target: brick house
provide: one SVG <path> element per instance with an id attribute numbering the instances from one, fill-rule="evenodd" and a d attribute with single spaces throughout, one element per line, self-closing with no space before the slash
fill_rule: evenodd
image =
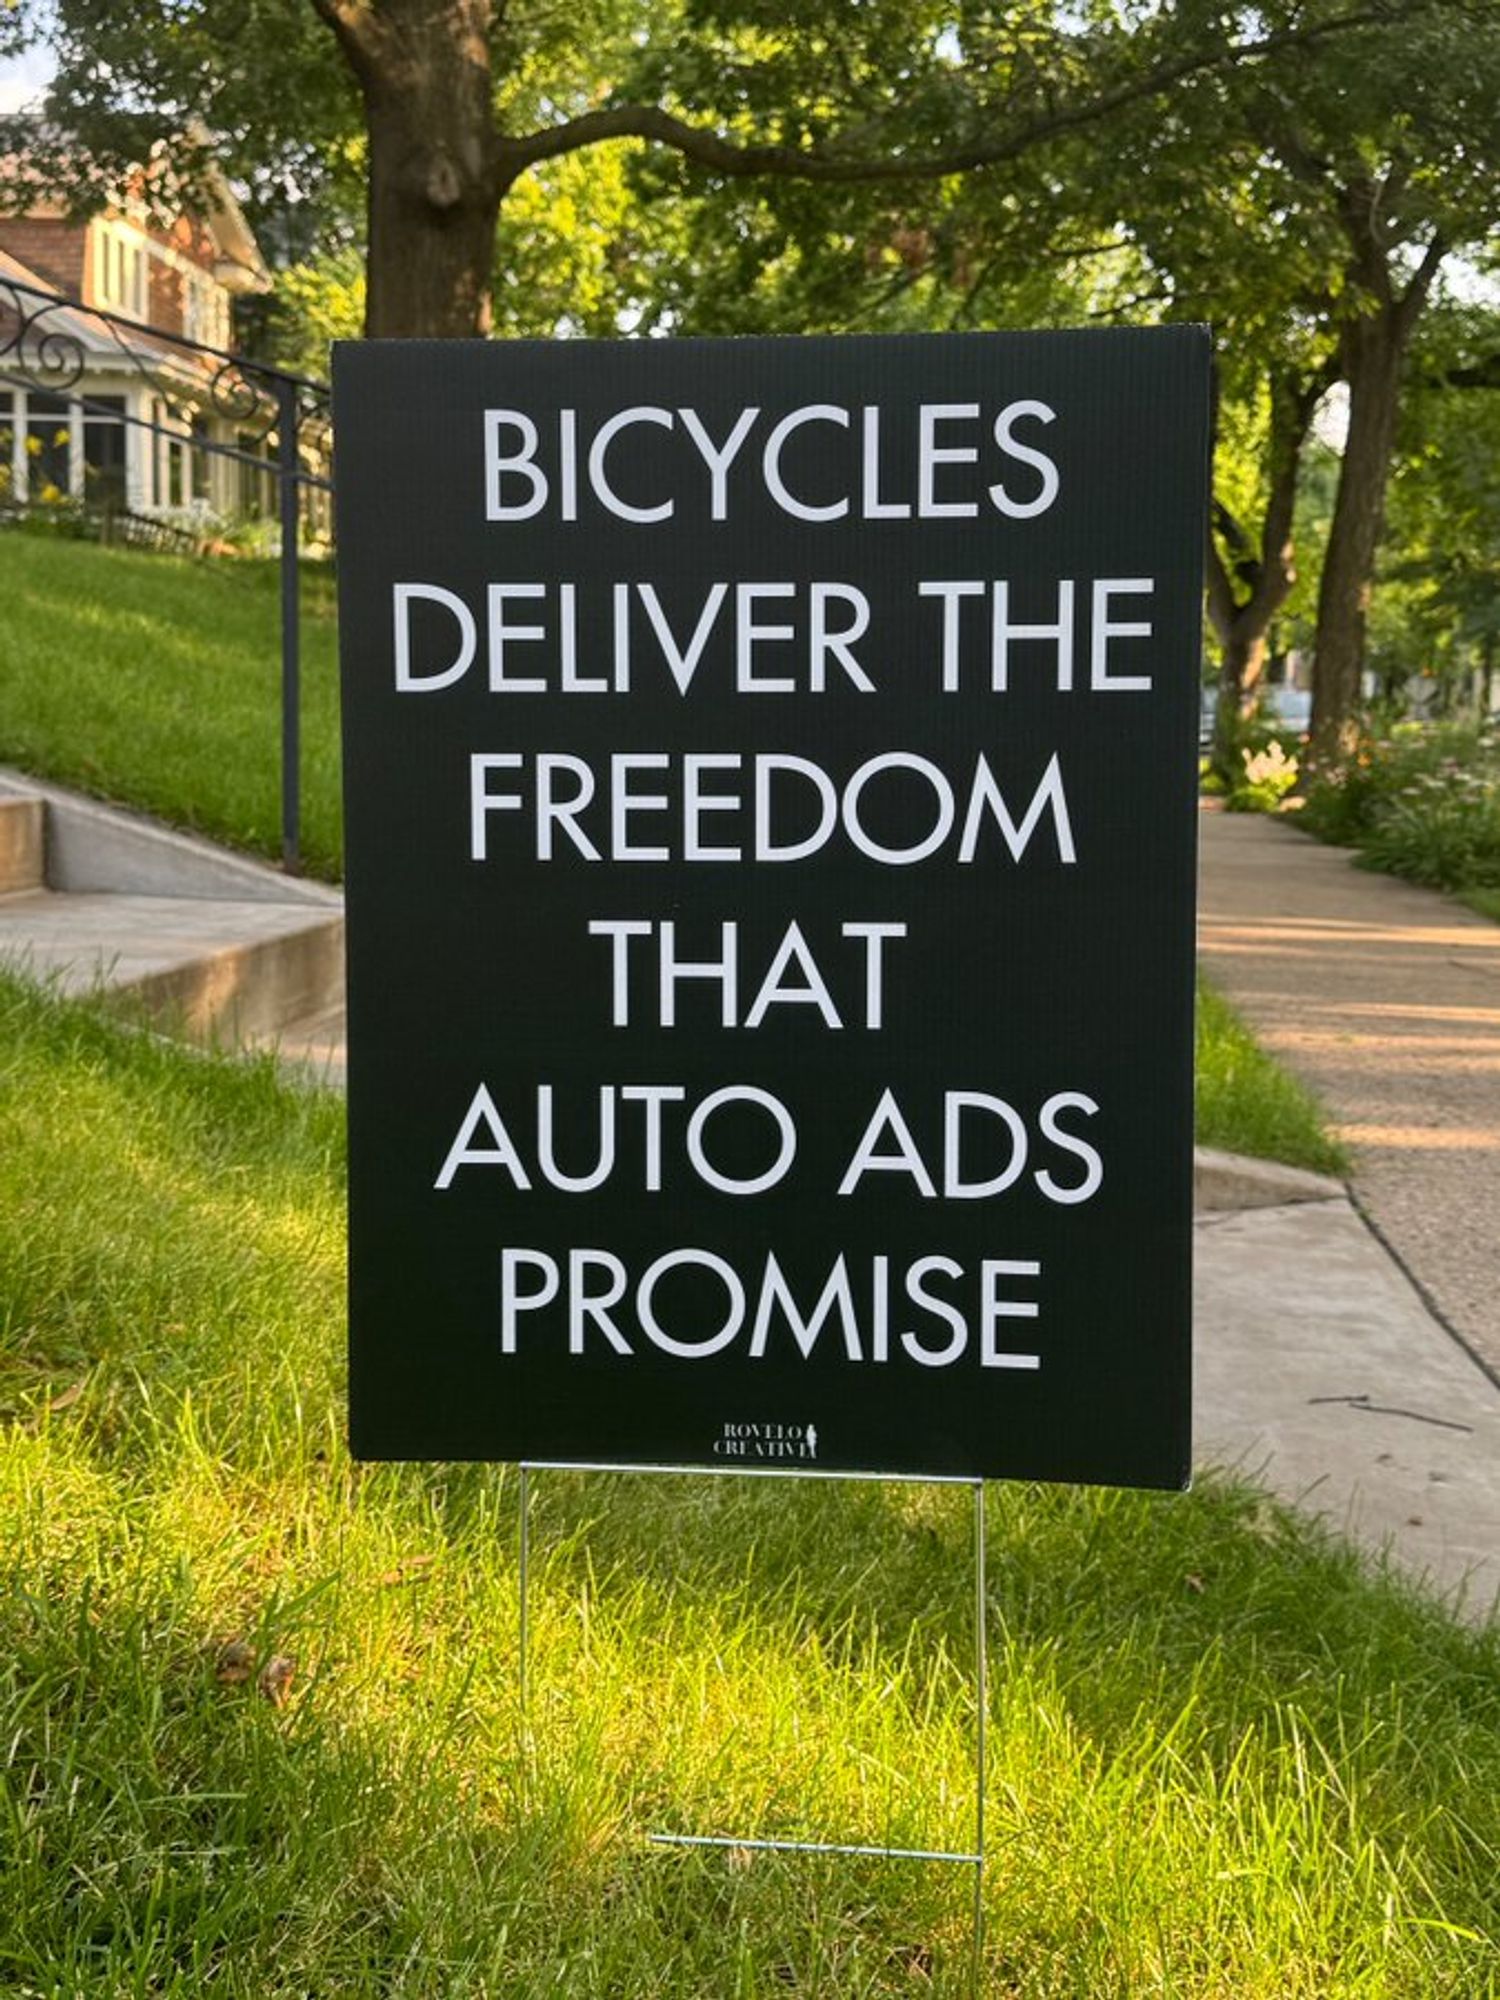
<path id="1" fill-rule="evenodd" d="M 269 482 L 258 470 L 193 449 L 196 440 L 249 444 L 231 415 L 216 408 L 211 391 L 218 362 L 153 336 L 175 334 L 220 350 L 232 346 L 232 300 L 270 289 L 270 276 L 228 185 L 214 179 L 201 215 L 179 214 L 169 222 L 132 197 L 82 222 L 40 199 L 24 213 L 0 216 L 0 505 L 25 506 L 67 500 L 144 515 L 231 517 L 265 511 Z M 59 381 L 31 362 L 44 332 L 58 336 L 53 350 L 83 361 L 75 380 Z M 21 323 L 37 307 L 31 292 L 63 293 L 79 306 L 50 310 L 34 323 L 25 355 L 15 352 Z M 19 177 L 17 163 L 0 160 L 0 181 Z M 138 324 L 129 327 L 93 314 L 91 306 Z"/>

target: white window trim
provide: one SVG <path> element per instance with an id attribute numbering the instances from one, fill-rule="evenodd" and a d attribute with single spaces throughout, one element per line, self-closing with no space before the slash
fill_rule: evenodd
<path id="1" fill-rule="evenodd" d="M 94 222 L 94 301 L 103 309 L 116 311 L 142 321 L 148 318 L 149 293 L 148 274 L 148 240 L 133 225 L 100 218 Z M 117 267 L 120 283 L 115 283 Z"/>

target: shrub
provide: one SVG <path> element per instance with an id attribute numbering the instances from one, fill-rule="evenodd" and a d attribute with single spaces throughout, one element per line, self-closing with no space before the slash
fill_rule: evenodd
<path id="1" fill-rule="evenodd" d="M 1322 839 L 1337 845 L 1354 846 L 1368 833 L 1376 801 L 1381 790 L 1374 754 L 1378 746 L 1362 744 L 1352 761 L 1328 771 L 1319 773 L 1307 787 L 1299 823 Z"/>
<path id="2" fill-rule="evenodd" d="M 1246 748 L 1241 753 L 1245 773 L 1228 793 L 1226 810 L 1276 812 L 1297 781 L 1299 766 L 1295 756 L 1288 756 L 1280 740 L 1273 740 L 1266 748 L 1256 751 Z"/>
<path id="3" fill-rule="evenodd" d="M 1384 737 L 1362 737 L 1352 758 L 1338 768 L 1318 775 L 1308 787 L 1301 823 L 1324 839 L 1341 845 L 1364 845 L 1382 814 L 1402 798 L 1417 779 L 1448 769 L 1470 769 L 1484 758 L 1481 734 L 1471 726 L 1404 723 Z"/>
<path id="4" fill-rule="evenodd" d="M 1311 784 L 1299 822 L 1324 839 L 1361 848 L 1366 865 L 1430 886 L 1459 891 L 1500 886 L 1500 739 L 1472 726 L 1406 724 L 1386 738 L 1365 740 L 1349 764 L 1319 777 Z"/>
<path id="5" fill-rule="evenodd" d="M 1370 866 L 1430 886 L 1451 889 L 1500 886 L 1500 783 L 1477 770 L 1420 775 L 1377 815 L 1364 845 L 1364 857 Z"/>

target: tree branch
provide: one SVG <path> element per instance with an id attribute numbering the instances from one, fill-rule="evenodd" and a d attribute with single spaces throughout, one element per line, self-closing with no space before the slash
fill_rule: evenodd
<path id="1" fill-rule="evenodd" d="M 1376 220 L 1376 185 L 1366 176 L 1360 175 L 1335 188 L 1335 203 L 1343 232 L 1351 251 L 1350 268 L 1366 291 L 1384 308 L 1394 303 L 1388 254 Z"/>
<path id="2" fill-rule="evenodd" d="M 1262 143 L 1274 151 L 1293 177 L 1304 184 L 1320 190 L 1336 186 L 1331 162 L 1314 152 L 1296 125 L 1286 116 L 1268 120 L 1262 109 L 1251 109 L 1252 126 Z"/>
<path id="3" fill-rule="evenodd" d="M 776 145 L 737 145 L 712 128 L 697 126 L 655 105 L 626 103 L 590 111 L 550 129 L 499 142 L 504 169 L 516 175 L 537 163 L 609 139 L 639 137 L 679 152 L 684 158 L 726 177 L 775 176 L 834 182 L 884 182 L 938 178 L 1007 162 L 1037 145 L 1098 122 L 1131 105 L 1147 100 L 1194 76 L 1297 48 L 1364 27 L 1390 23 L 1391 8 L 1376 7 L 1341 15 L 1323 23 L 1173 59 L 1116 88 L 1075 103 L 1052 107 L 1000 136 L 917 156 L 862 157 Z M 348 6 L 351 0 L 313 0 L 319 8 Z M 1420 11 L 1426 0 L 1416 0 L 1414 7 L 1397 12 Z"/>
<path id="4" fill-rule="evenodd" d="M 309 0 L 313 10 L 330 29 L 360 76 L 375 57 L 379 44 L 379 30 L 367 0 Z"/>
<path id="5" fill-rule="evenodd" d="M 1212 502 L 1207 581 L 1209 616 L 1222 642 L 1227 644 L 1238 629 L 1264 633 L 1298 580 L 1292 541 L 1300 455 L 1318 400 L 1337 375 L 1332 359 L 1308 377 L 1279 372 L 1272 375 L 1268 486 L 1257 547 L 1249 533 L 1218 497 Z M 1216 537 L 1221 537 L 1233 560 L 1233 569 L 1225 560 Z"/>
<path id="6" fill-rule="evenodd" d="M 1270 476 L 1261 532 L 1261 557 L 1247 609 L 1259 624 L 1267 625 L 1288 597 L 1296 581 L 1293 531 L 1299 467 L 1303 446 L 1317 403 L 1332 374 L 1330 368 L 1311 380 L 1297 381 L 1286 375 L 1274 376 L 1271 383 Z"/>
<path id="7" fill-rule="evenodd" d="M 1211 523 L 1206 536 L 1206 563 L 1205 574 L 1208 614 L 1221 644 L 1227 645 L 1231 636 L 1237 611 L 1231 581 L 1215 540 Z"/>
<path id="8" fill-rule="evenodd" d="M 1453 367 L 1426 378 L 1427 386 L 1437 388 L 1476 389 L 1500 389 L 1500 353 L 1493 353 L 1476 362 Z"/>
<path id="9" fill-rule="evenodd" d="M 1414 323 L 1422 310 L 1439 268 L 1452 246 L 1451 241 L 1444 232 L 1438 230 L 1430 241 L 1416 272 L 1399 300 L 1397 309 L 1408 328 Z"/>
<path id="10" fill-rule="evenodd" d="M 1255 547 L 1247 530 L 1224 502 L 1215 495 L 1212 502 L 1213 524 L 1219 534 L 1238 560 L 1254 559 Z"/>

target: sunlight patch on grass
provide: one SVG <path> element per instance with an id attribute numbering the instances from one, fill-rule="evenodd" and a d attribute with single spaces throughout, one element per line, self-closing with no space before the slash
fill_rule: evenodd
<path id="1" fill-rule="evenodd" d="M 280 610 L 277 566 L 263 561 L 212 561 L 145 554 L 11 530 L 0 533 L 0 760 L 274 859 L 280 845 Z M 336 879 L 343 865 L 333 577 L 310 566 L 304 574 L 302 630 L 303 852 L 308 871 Z"/>
<path id="2" fill-rule="evenodd" d="M 974 1832 L 970 1495 L 945 1489 L 555 1473 L 534 1475 L 531 1708 L 519 1710 L 516 1477 L 508 1467 L 352 1465 L 343 1440 L 342 1104 L 249 1067 L 167 1046 L 0 979 L 0 1257 L 8 1358 L 0 1387 L 0 1773 L 6 1786 L 0 1984 L 7 1991 L 404 1995 L 896 1995 L 966 1993 L 970 1874 L 900 1863 L 652 1850 L 653 1828 L 964 1848 Z M 1113 1993 L 1205 2000 L 1469 2000 L 1487 1990 L 1500 1911 L 1500 1633 L 1462 1628 L 1415 1591 L 1251 1490 L 1213 1480 L 1186 1497 L 995 1484 L 986 1491 L 992 1653 L 986 1991 L 1068 2000 Z M 267 1698 L 262 1671 L 292 1661 L 286 1699 Z"/>
<path id="3" fill-rule="evenodd" d="M 1329 1133 L 1321 1110 L 1311 1093 L 1261 1049 L 1227 1001 L 1203 979 L 1199 979 L 1196 1054 L 1196 1136 L 1199 1144 L 1334 1175 L 1346 1173 L 1349 1165 L 1347 1153 Z"/>

